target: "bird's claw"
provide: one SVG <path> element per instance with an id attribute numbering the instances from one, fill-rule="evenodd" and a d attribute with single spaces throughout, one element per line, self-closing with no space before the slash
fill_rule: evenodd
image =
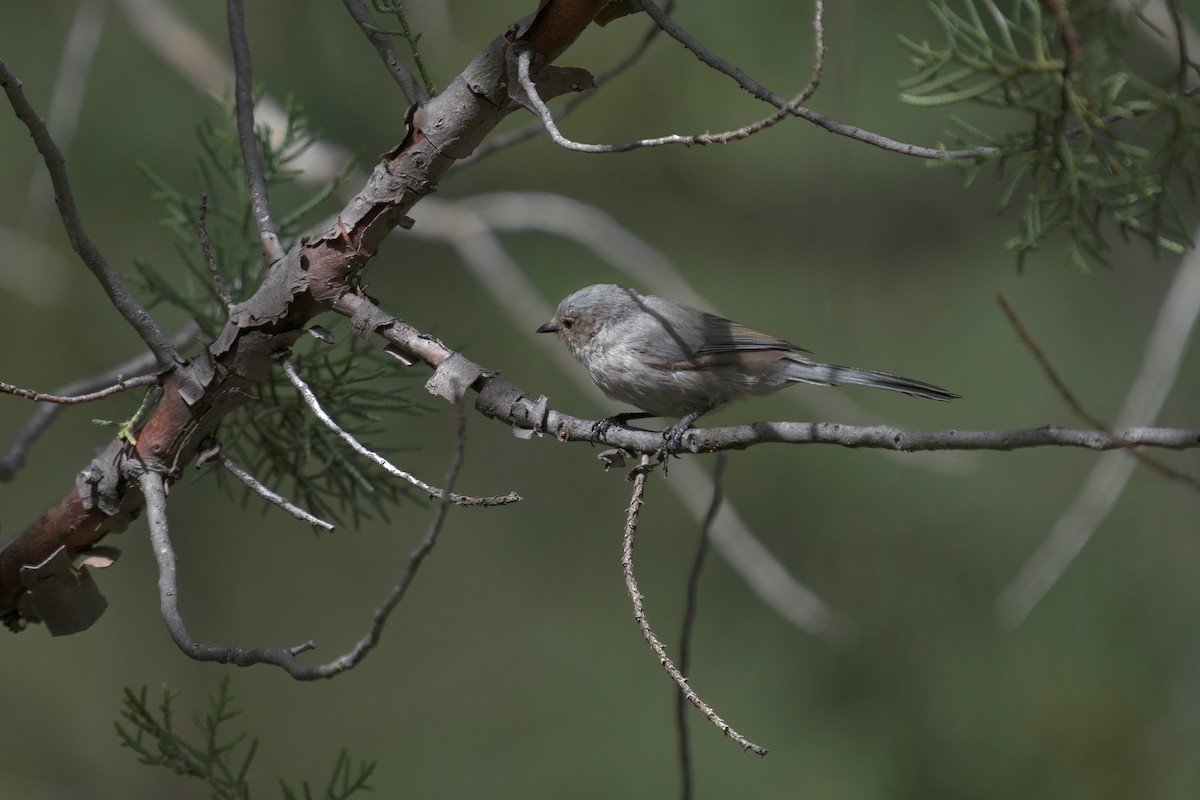
<path id="1" fill-rule="evenodd" d="M 692 423 L 684 423 L 680 422 L 665 429 L 662 434 L 666 447 L 667 453 L 674 454 L 681 450 L 683 445 L 683 438 L 687 431 L 691 429 Z"/>

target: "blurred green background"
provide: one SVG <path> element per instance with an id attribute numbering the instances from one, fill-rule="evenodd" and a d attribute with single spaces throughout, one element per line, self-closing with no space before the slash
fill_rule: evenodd
<path id="1" fill-rule="evenodd" d="M 730 456 L 726 495 L 786 567 L 859 625 L 856 646 L 839 650 L 784 623 L 718 558 L 703 574 L 691 683 L 734 726 L 772 751 L 763 761 L 744 753 L 692 713 L 698 797 L 959 798 L 1184 798 L 1200 792 L 1200 497 L 1186 487 L 1141 470 L 1083 554 L 1023 626 L 1004 629 L 992 611 L 997 593 L 1049 531 L 1098 458 L 1081 450 L 974 454 L 953 465 L 922 454 L 894 460 L 868 451 L 764 446 Z M 203 787 L 139 765 L 112 734 L 123 686 L 178 689 L 184 708 L 200 708 L 221 677 L 231 674 L 246 728 L 263 739 L 253 775 L 257 797 L 273 796 L 275 778 L 323 780 L 340 748 L 381 763 L 373 781 L 380 797 L 653 797 L 677 795 L 672 686 L 637 632 L 620 574 L 620 534 L 630 487 L 620 472 L 602 473 L 589 446 L 517 440 L 502 426 L 472 414 L 461 492 L 523 494 L 518 507 L 452 510 L 440 543 L 370 658 L 335 681 L 303 685 L 266 666 L 242 670 L 190 662 L 172 644 L 157 613 L 156 572 L 143 523 L 105 541 L 126 551 L 119 565 L 97 576 L 111 608 L 88 633 L 54 640 L 40 627 L 5 640 L 0 667 L 0 798 L 207 797 Z M 597 207 L 662 251 L 722 313 L 797 341 L 828 360 L 896 371 L 961 392 L 955 404 L 922 403 L 886 393 L 798 388 L 847 398 L 898 425 L 934 428 L 1004 428 L 1077 423 L 1001 315 L 993 297 L 1003 290 L 1090 411 L 1111 420 L 1120 406 L 1176 263 L 1136 247 L 1115 251 L 1114 268 L 1079 274 L 1049 249 L 1019 273 L 1003 246 L 1017 223 L 995 213 L 996 191 L 986 178 L 964 191 L 958 175 L 791 122 L 735 145 L 599 156 L 568 153 L 539 138 L 446 178 L 439 199 L 499 190 L 558 192 Z M 170 495 L 184 614 L 195 636 L 209 642 L 273 647 L 314 638 L 326 660 L 355 642 L 426 525 L 429 504 L 409 501 L 391 519 L 316 537 L 279 511 L 230 501 L 211 478 L 191 470 Z M 148 52 L 117 2 L 110 8 L 68 160 L 84 221 L 110 261 L 126 270 L 141 256 L 168 270 L 177 256 L 139 162 L 191 191 L 197 124 L 214 106 Z M 0 379 L 44 391 L 129 357 L 138 343 L 68 248 L 55 219 L 29 220 L 26 187 L 40 166 L 22 125 L 0 113 L 0 223 L 9 242 L 0 297 Z M 405 102 L 338 2 L 249 3 L 255 77 L 277 96 L 293 93 L 323 135 L 372 159 L 399 139 Z M 568 413 L 596 417 L 616 410 L 586 397 L 528 334 L 544 319 L 513 321 L 445 245 L 393 238 L 366 273 L 370 290 L 387 308 Z M 908 73 L 896 36 L 937 37 L 923 2 L 831 3 L 825 83 L 810 105 L 830 116 L 906 141 L 934 145 L 945 135 L 946 115 L 899 105 L 894 82 Z M 563 126 L 568 136 L 592 142 L 735 127 L 766 113 L 738 89 L 666 39 Z M 700 39 L 785 95 L 806 82 L 812 53 L 807 3 L 684 3 L 677 18 Z M 89 419 L 128 416 L 135 399 L 65 412 L 13 483 L 0 486 L 0 529 L 10 537 L 68 490 L 75 473 L 112 434 Z M 697 529 L 658 474 L 651 477 L 639 541 L 639 574 L 650 620 L 673 649 Z M 410 11 L 439 86 L 531 4 L 412 2 Z M 45 109 L 75 4 L 8 4 L 0 32 L 0 55 Z M 530 232 L 502 240 L 548 302 L 590 282 L 629 281 L 574 242 Z M 376 445 L 403 448 L 401 466 L 438 482 L 448 461 L 452 414 L 440 405 L 430 416 L 394 415 Z M 601 70 L 640 37 L 647 21 L 630 17 L 587 32 L 561 62 Z M 1200 355 L 1193 347 L 1159 420 L 1162 425 L 1199 425 Z M 829 417 L 776 396 L 725 410 L 712 424 Z M 224 53 L 222 4 L 188 4 L 181 12 Z M 0 397 L 0 436 L 6 443 L 33 407 Z M 1195 474 L 1200 458 L 1194 450 L 1163 459 Z M 412 395 L 421 400 L 426 369 L 413 368 Z"/>

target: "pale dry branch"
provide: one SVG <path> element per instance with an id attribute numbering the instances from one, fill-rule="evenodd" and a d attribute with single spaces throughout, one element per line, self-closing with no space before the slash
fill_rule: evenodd
<path id="1" fill-rule="evenodd" d="M 78 4 L 63 49 L 59 67 L 49 101 L 47 116 L 47 127 L 64 153 L 69 152 L 74 138 L 93 63 L 105 30 L 110 0 L 82 0 Z M 35 170 L 30 181 L 24 216 L 26 230 L 41 230 L 53 199 L 53 190 L 47 173 Z"/>
<path id="2" fill-rule="evenodd" d="M 264 499 L 273 504 L 300 520 L 328 531 L 334 530 L 335 526 L 327 521 L 321 519 L 293 503 L 281 495 L 268 488 L 250 473 L 224 454 L 220 454 L 217 459 L 218 463 L 250 489 Z"/>
<path id="3" fill-rule="evenodd" d="M 672 135 L 642 139 L 614 145 L 581 143 L 566 138 L 557 127 L 555 116 L 540 96 L 530 74 L 532 51 L 526 50 L 518 54 L 518 78 L 527 98 L 554 142 L 565 149 L 585 153 L 620 153 L 642 148 L 676 144 L 688 146 L 701 146 L 711 144 L 724 144 L 748 138 L 776 124 L 792 114 L 812 97 L 819 86 L 823 74 L 825 51 L 823 22 L 824 0 L 816 0 L 813 21 L 815 44 L 814 66 L 809 82 L 801 92 L 787 102 L 775 112 L 750 124 L 718 133 L 708 133 L 688 135 Z"/>
<path id="4" fill-rule="evenodd" d="M 709 706 L 698 695 L 691 687 L 687 679 L 667 655 L 665 648 L 651 627 L 644 610 L 644 601 L 634 574 L 633 550 L 637 532 L 640 510 L 644 502 L 645 485 L 647 476 L 652 469 L 650 455 L 642 456 L 640 466 L 635 469 L 632 477 L 634 485 L 626 516 L 624 531 L 621 563 L 627 588 L 633 607 L 634 617 L 643 636 L 655 654 L 662 666 L 678 687 L 683 696 L 703 714 L 710 722 L 741 747 L 760 756 L 765 756 L 768 751 L 752 742 L 730 726 Z"/>
<path id="5" fill-rule="evenodd" d="M 311 412 L 355 452 L 377 465 L 395 477 L 405 481 L 432 497 L 439 498 L 447 496 L 452 504 L 464 506 L 490 506 L 505 505 L 520 501 L 521 497 L 514 492 L 501 496 L 474 496 L 451 493 L 427 483 L 408 472 L 397 467 L 385 458 L 366 447 L 353 436 L 339 426 L 323 408 L 311 389 L 299 375 L 294 366 L 285 356 L 278 359 L 285 374 L 300 394 Z"/>
<path id="6" fill-rule="evenodd" d="M 24 95 L 21 82 L 8 68 L 4 61 L 0 58 L 0 87 L 4 90 L 17 117 L 27 128 L 44 162 L 52 183 L 60 216 L 72 248 L 97 279 L 113 305 L 155 355 L 156 360 L 161 367 L 171 367 L 181 362 L 172 344 L 145 309 L 128 291 L 115 270 L 92 241 L 84 226 L 76 205 L 62 153 L 47 130 L 45 122 Z"/>

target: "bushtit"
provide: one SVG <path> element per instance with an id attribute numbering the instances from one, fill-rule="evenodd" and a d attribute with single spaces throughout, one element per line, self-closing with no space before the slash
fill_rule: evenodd
<path id="1" fill-rule="evenodd" d="M 795 382 L 822 385 L 853 384 L 895 391 L 918 397 L 946 401 L 960 396 L 933 385 L 878 371 L 825 364 L 811 360 L 800 347 L 740 324 L 661 297 L 642 295 L 632 289 L 607 284 L 587 286 L 561 300 L 551 320 L 537 328 L 538 333 L 558 333 L 574 357 L 585 365 L 593 381 L 608 397 L 640 408 L 644 413 L 619 414 L 598 424 L 597 436 L 613 424 L 650 416 L 681 419 L 663 433 L 670 450 L 679 449 L 683 434 L 701 416 L 725 404 L 748 396 L 769 394 Z"/>

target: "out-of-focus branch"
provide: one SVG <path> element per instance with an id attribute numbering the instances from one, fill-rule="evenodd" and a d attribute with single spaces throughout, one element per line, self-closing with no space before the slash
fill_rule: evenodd
<path id="1" fill-rule="evenodd" d="M 171 367 L 179 363 L 179 357 L 171 343 L 159 328 L 151 316 L 126 289 L 116 272 L 96 246 L 87 233 L 76 206 L 63 156 L 47 129 L 45 123 L 24 95 L 21 82 L 8 68 L 4 61 L 0 58 L 0 86 L 5 92 L 16 115 L 28 129 L 38 151 L 42 157 L 54 188 L 59 213 L 72 248 L 97 279 L 112 303 L 154 354 L 159 365 L 163 367 Z"/>
<path id="2" fill-rule="evenodd" d="M 699 539 L 686 585 L 685 604 L 679 643 L 679 671 L 685 675 L 690 674 L 691 637 L 698 606 L 699 583 L 709 547 L 710 534 L 723 500 L 723 477 L 727 462 L 726 453 L 719 453 L 715 461 L 712 480 L 713 488 L 710 503 L 701 522 Z M 676 692 L 675 720 L 678 739 L 681 776 L 681 798 L 688 800 L 693 797 L 693 779 L 691 753 L 686 716 L 687 699 L 683 692 Z"/>
<path id="3" fill-rule="evenodd" d="M 80 0 L 64 45 L 58 72 L 48 106 L 47 125 L 62 151 L 68 154 L 75 133 L 93 62 L 104 33 L 109 7 L 109 0 Z M 41 230 L 54 196 L 48 174 L 35 169 L 30 181 L 24 216 L 26 232 Z"/>
<path id="4" fill-rule="evenodd" d="M 1021 623 L 1054 585 L 1111 511 L 1132 474 L 1135 461 L 1113 452 L 1097 462 L 1071 505 L 1060 518 L 1046 538 L 1001 593 L 996 602 L 996 613 L 1003 623 L 1014 626 Z M 1183 258 L 1165 295 L 1141 361 L 1141 368 L 1130 387 L 1117 418 L 1117 427 L 1155 419 L 1173 387 L 1200 310 L 1200 251 L 1193 249 Z M 1120 437 L 1124 434 L 1117 429 L 1112 435 Z"/>
<path id="5" fill-rule="evenodd" d="M 633 552 L 637 532 L 640 510 L 644 502 L 644 495 L 647 474 L 653 469 L 649 456 L 643 456 L 639 467 L 634 470 L 633 477 L 634 485 L 626 515 L 621 562 L 627 588 L 633 607 L 634 617 L 643 636 L 653 651 L 664 669 L 676 684 L 684 698 L 698 709 L 710 722 L 741 747 L 760 756 L 765 756 L 769 751 L 749 740 L 725 722 L 710 706 L 705 703 L 691 687 L 687 679 L 666 653 L 665 648 L 651 627 L 644 610 L 644 599 L 637 584 L 634 573 Z"/>

